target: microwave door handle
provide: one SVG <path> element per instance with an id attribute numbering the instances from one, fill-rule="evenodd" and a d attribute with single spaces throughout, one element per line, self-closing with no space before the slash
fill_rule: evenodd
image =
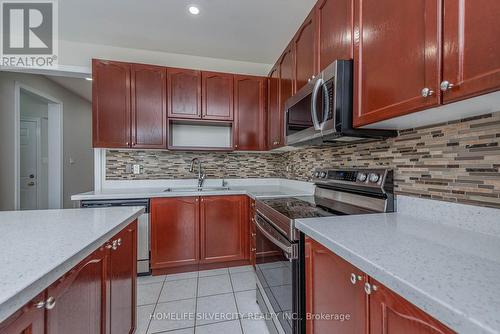
<path id="1" fill-rule="evenodd" d="M 319 122 L 317 115 L 316 103 L 318 92 L 321 87 L 323 81 L 321 78 L 316 81 L 312 92 L 311 103 L 311 115 L 314 127 L 314 129 L 319 131 L 323 129 L 322 128 Z"/>
<path id="2" fill-rule="evenodd" d="M 321 125 L 320 126 L 322 131 L 328 120 L 329 113 L 330 101 L 328 89 L 326 82 L 322 84 L 323 94 L 323 117 Z"/>

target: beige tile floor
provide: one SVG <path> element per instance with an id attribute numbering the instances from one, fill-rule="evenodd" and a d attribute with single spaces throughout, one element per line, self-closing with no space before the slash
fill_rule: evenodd
<path id="1" fill-rule="evenodd" d="M 251 266 L 237 267 L 159 276 L 139 277 L 137 281 L 137 325 L 136 334 L 154 334 L 159 333 L 178 334 L 269 334 L 264 320 L 259 319 L 260 310 L 255 300 L 256 292 L 256 286 L 255 275 Z"/>

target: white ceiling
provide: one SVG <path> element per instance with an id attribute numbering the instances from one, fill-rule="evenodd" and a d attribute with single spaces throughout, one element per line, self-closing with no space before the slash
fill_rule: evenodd
<path id="1" fill-rule="evenodd" d="M 64 40 L 166 52 L 270 64 L 275 62 L 316 1 L 317 0 L 84 0 L 59 0 L 59 24 L 60 38 Z M 190 4 L 196 4 L 201 10 L 200 16 L 189 15 L 187 9 Z"/>
<path id="2" fill-rule="evenodd" d="M 53 76 L 45 75 L 48 79 L 55 82 L 61 86 L 90 102 L 92 101 L 92 85 L 91 81 L 86 80 L 82 78 L 78 78 L 58 76 Z"/>

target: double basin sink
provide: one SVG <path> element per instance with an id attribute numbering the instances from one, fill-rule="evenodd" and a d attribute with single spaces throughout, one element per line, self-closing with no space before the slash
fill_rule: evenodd
<path id="1" fill-rule="evenodd" d="M 168 188 L 163 191 L 166 192 L 200 192 L 221 191 L 225 191 L 230 189 L 229 187 L 221 186 L 219 187 L 180 187 Z"/>

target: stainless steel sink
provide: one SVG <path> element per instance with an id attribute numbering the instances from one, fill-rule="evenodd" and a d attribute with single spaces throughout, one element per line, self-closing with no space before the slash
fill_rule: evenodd
<path id="1" fill-rule="evenodd" d="M 163 191 L 165 192 L 197 192 L 218 191 L 222 191 L 229 190 L 229 187 L 224 187 L 220 186 L 222 187 L 188 187 L 168 188 Z"/>

